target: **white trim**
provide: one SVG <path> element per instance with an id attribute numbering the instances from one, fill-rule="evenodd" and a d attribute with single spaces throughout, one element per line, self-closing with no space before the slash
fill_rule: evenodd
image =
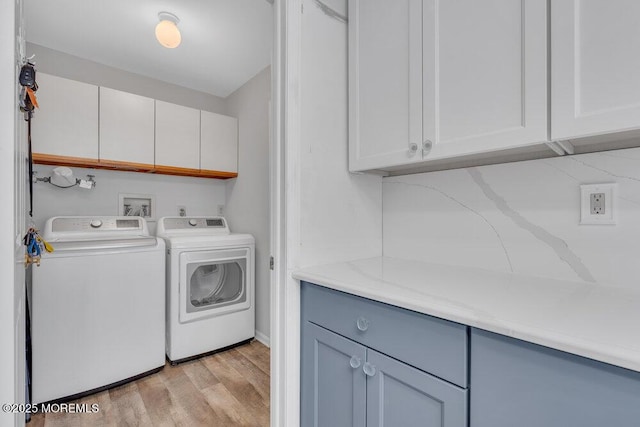
<path id="1" fill-rule="evenodd" d="M 296 267 L 299 236 L 299 178 L 300 104 L 299 88 L 302 33 L 302 0 L 276 0 L 274 4 L 275 23 L 274 58 L 272 62 L 273 88 L 273 125 L 271 159 L 271 213 L 272 217 L 271 252 L 274 257 L 274 269 L 271 275 L 271 425 L 280 427 L 299 426 L 299 377 L 299 284 L 289 276 L 289 270 Z"/>
<path id="2" fill-rule="evenodd" d="M 261 332 L 256 330 L 255 333 L 255 339 L 266 346 L 266 347 L 270 347 L 270 337 L 265 334 Z"/>
<path id="3" fill-rule="evenodd" d="M 284 219 L 282 210 L 284 193 L 282 176 L 283 122 L 283 103 L 284 79 L 282 43 L 285 31 L 284 25 L 285 21 L 284 16 L 286 8 L 286 0 L 275 0 L 273 8 L 274 26 L 273 52 L 271 64 L 272 92 L 270 115 L 271 124 L 270 147 L 270 213 L 271 217 L 270 242 L 270 254 L 274 259 L 273 267 L 270 273 L 271 292 L 270 315 L 270 330 L 274 345 L 271 349 L 270 368 L 270 406 L 271 410 L 270 419 L 272 427 L 282 425 L 284 400 L 281 355 L 278 349 L 281 323 L 279 319 L 280 307 L 280 273 L 284 256 L 283 236 L 284 230 Z"/>
<path id="4" fill-rule="evenodd" d="M 4 225 L 0 240 L 0 304 L 0 379 L 0 403 L 25 403 L 25 378 L 25 287 L 24 250 L 20 240 L 25 231 L 26 213 L 26 187 L 28 180 L 26 174 L 26 158 L 25 123 L 17 109 L 18 84 L 17 79 L 19 61 L 24 55 L 24 24 L 22 0 L 11 0 L 4 6 L 0 21 L 0 141 L 0 187 L 0 220 Z M 0 413 L 0 427 L 23 426 L 25 422 L 24 413 Z"/>

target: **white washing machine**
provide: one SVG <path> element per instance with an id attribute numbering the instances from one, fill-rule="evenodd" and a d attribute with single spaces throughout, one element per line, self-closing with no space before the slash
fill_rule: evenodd
<path id="1" fill-rule="evenodd" d="M 33 266 L 31 298 L 32 358 L 32 392 L 33 404 L 77 397 L 111 387 L 161 369 L 164 365 L 165 246 L 162 240 L 149 235 L 145 219 L 137 217 L 55 217 L 47 220 L 42 236 L 56 249 L 52 254 L 44 254 L 39 267 Z"/>
<path id="2" fill-rule="evenodd" d="M 250 340 L 255 336 L 255 306 L 254 299 L 255 281 L 254 277 L 255 241 L 251 234 L 231 234 L 226 221 L 223 217 L 164 217 L 158 221 L 157 236 L 165 239 L 167 248 L 166 275 L 166 355 L 173 364 Z"/>

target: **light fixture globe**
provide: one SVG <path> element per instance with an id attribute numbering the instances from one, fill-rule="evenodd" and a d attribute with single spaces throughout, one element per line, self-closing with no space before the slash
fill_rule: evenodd
<path id="1" fill-rule="evenodd" d="M 178 17 L 168 12 L 160 12 L 158 15 L 160 22 L 156 25 L 155 34 L 158 41 L 161 45 L 167 48 L 175 48 L 179 46 L 181 42 L 181 35 L 177 25 L 179 21 Z"/>

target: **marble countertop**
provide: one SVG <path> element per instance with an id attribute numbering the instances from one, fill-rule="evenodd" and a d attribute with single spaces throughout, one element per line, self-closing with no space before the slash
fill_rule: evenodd
<path id="1" fill-rule="evenodd" d="M 640 292 L 585 282 L 565 281 L 497 272 L 474 268 L 449 266 L 385 257 L 380 257 L 349 262 L 311 267 L 295 271 L 292 277 L 330 288 L 523 340 L 640 372 Z"/>

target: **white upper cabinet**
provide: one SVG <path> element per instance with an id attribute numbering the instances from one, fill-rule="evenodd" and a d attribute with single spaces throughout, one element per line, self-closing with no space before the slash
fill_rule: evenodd
<path id="1" fill-rule="evenodd" d="M 547 142 L 547 0 L 455 0 L 404 0 L 391 3 L 381 0 L 349 0 L 350 82 L 350 170 L 355 171 L 381 169 L 418 162 L 486 153 L 505 149 Z"/>
<path id="2" fill-rule="evenodd" d="M 464 155 L 489 152 L 547 141 L 547 0 L 440 0 L 425 0 L 423 17 L 424 123 L 424 139 L 434 142 L 431 151 L 424 150 L 424 160 L 454 157 Z"/>
<path id="3" fill-rule="evenodd" d="M 349 0 L 349 114 L 350 128 L 349 132 L 350 170 L 358 171 L 421 161 L 422 123 L 422 0 L 395 0 L 391 3 L 387 0 Z"/>
<path id="4" fill-rule="evenodd" d="M 108 88 L 100 87 L 100 161 L 109 160 L 154 165 L 154 99 Z"/>
<path id="5" fill-rule="evenodd" d="M 200 110 L 161 101 L 156 101 L 156 116 L 155 127 L 156 131 L 155 142 L 155 165 L 195 169 L 200 169 Z"/>
<path id="6" fill-rule="evenodd" d="M 98 86 L 96 86 L 42 73 L 37 73 L 37 80 L 39 88 L 36 94 L 40 108 L 35 111 L 32 127 L 32 136 L 33 152 L 43 154 L 98 160 Z"/>
<path id="7" fill-rule="evenodd" d="M 236 118 L 205 111 L 201 111 L 201 115 L 200 124 L 201 128 L 200 141 L 200 165 L 201 169 L 206 170 L 229 172 L 237 172 L 238 168 L 238 119 Z"/>
<path id="8" fill-rule="evenodd" d="M 561 140 L 640 128 L 640 0 L 562 0 L 551 2 L 552 100 L 552 140 Z"/>

